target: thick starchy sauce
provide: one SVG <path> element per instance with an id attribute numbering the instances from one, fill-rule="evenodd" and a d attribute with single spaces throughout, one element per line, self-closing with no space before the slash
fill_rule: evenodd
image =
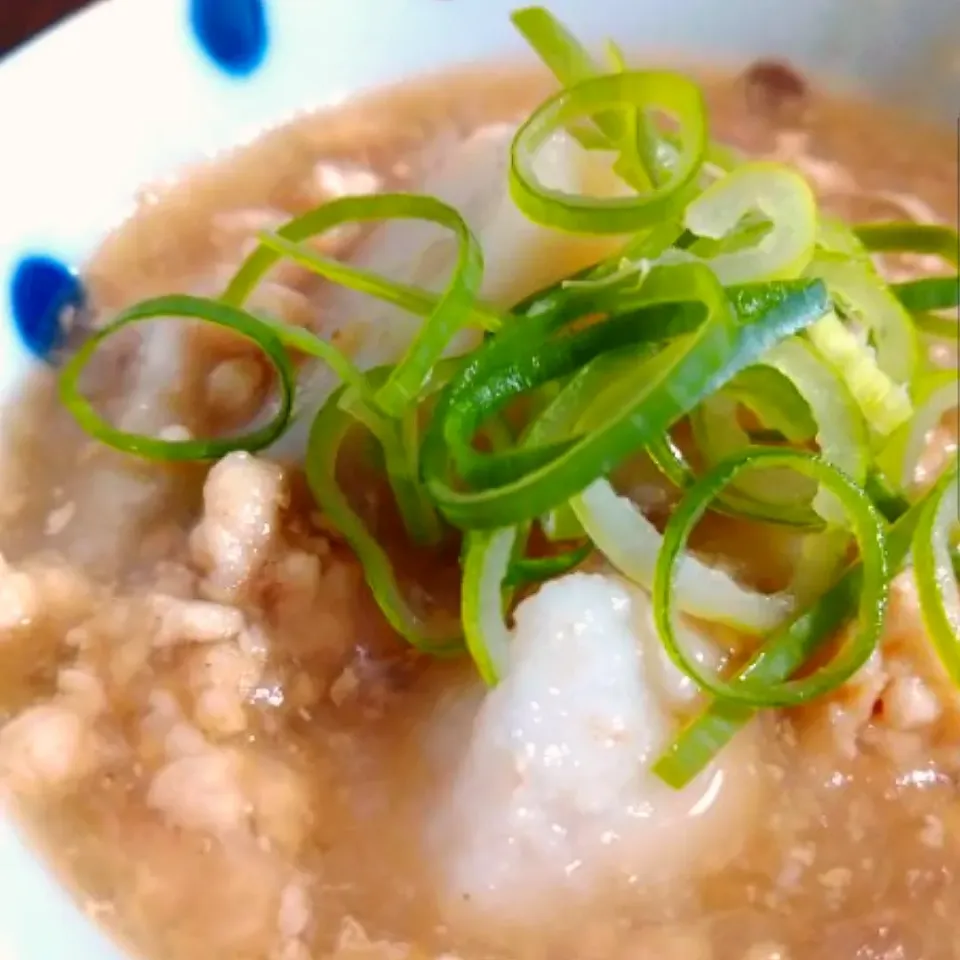
<path id="1" fill-rule="evenodd" d="M 15 413 L 7 413 L 0 543 L 0 787 L 25 815 L 91 915 L 150 957 L 293 960 L 322 957 L 550 957 L 559 960 L 801 960 L 805 958 L 934 960 L 959 955 L 960 737 L 954 706 L 926 655 L 910 580 L 897 581 L 885 653 L 831 702 L 765 721 L 763 813 L 736 860 L 706 879 L 647 897 L 616 889 L 605 912 L 517 937 L 495 927 L 469 936 L 448 928 L 438 902 L 436 864 L 418 841 L 452 762 L 465 747 L 437 741 L 436 760 L 420 732 L 465 690 L 471 669 L 412 657 L 383 623 L 349 551 L 317 513 L 296 469 L 236 454 L 211 469 L 146 467 L 102 450 L 82 437 L 39 377 Z M 91 297 L 105 315 L 144 296 L 179 290 L 215 291 L 249 247 L 252 235 L 335 194 L 407 187 L 449 145 L 484 123 L 519 119 L 548 89 L 545 78 L 488 70 L 415 83 L 319 114 L 308 114 L 170 185 L 145 187 L 135 214 L 97 252 L 86 271 Z M 797 76 L 769 63 L 742 77 L 708 82 L 715 134 L 752 152 L 791 161 L 810 177 L 831 209 L 856 218 L 949 218 L 957 206 L 954 147 L 947 133 L 813 94 Z M 192 334 L 190 368 L 177 405 L 188 428 L 241 421 L 263 398 L 267 372 L 247 347 L 204 329 Z M 323 290 L 287 267 L 259 295 L 266 307 L 293 323 L 310 322 Z M 426 604 L 449 600 L 457 580 L 455 552 L 447 551 L 412 570 Z M 122 378 L 132 356 L 119 349 L 98 370 L 108 393 Z M 956 451 L 955 415 L 932 441 L 933 459 Z M 342 255 L 357 238 L 341 232 L 326 242 Z M 125 415 L 133 430 L 150 414 L 133 404 Z M 748 572 L 759 547 L 734 558 Z M 453 736 L 469 730 L 451 714 Z"/>

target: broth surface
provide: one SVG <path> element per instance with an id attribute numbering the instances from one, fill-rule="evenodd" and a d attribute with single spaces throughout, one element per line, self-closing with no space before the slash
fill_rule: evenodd
<path id="1" fill-rule="evenodd" d="M 586 909 L 534 934 L 495 928 L 465 933 L 450 924 L 439 898 L 437 864 L 420 837 L 461 753 L 480 694 L 470 663 L 430 661 L 412 654 L 384 623 L 348 548 L 317 512 L 297 466 L 233 454 L 211 470 L 132 462 L 89 441 L 59 407 L 49 378 L 39 373 L 6 425 L 0 552 L 0 785 L 95 918 L 146 956 L 227 960 L 555 958 L 559 960 L 943 960 L 960 956 L 960 826 L 958 701 L 917 649 L 924 643 L 912 582 L 897 580 L 884 655 L 827 703 L 763 719 L 762 815 L 734 862 L 696 883 L 640 897 L 628 886 L 612 889 L 602 916 Z M 229 276 L 257 233 L 340 193 L 409 188 L 456 142 L 486 124 L 519 121 L 550 89 L 543 76 L 485 69 L 423 80 L 294 121 L 168 186 L 145 188 L 135 215 L 107 239 L 85 270 L 91 298 L 105 317 L 143 297 L 179 290 L 212 292 Z M 856 103 L 825 98 L 770 67 L 707 81 L 714 135 L 749 152 L 792 162 L 812 180 L 829 209 L 854 219 L 951 218 L 957 208 L 957 159 L 952 135 Z M 187 374 L 173 401 L 187 430 L 236 425 L 266 397 L 269 374 L 250 348 L 203 328 L 189 332 Z M 456 545 L 412 555 L 375 487 L 364 505 L 428 606 L 456 604 Z M 285 266 L 260 293 L 268 309 L 291 323 L 323 321 L 323 284 Z M 108 405 L 121 396 L 133 350 L 119 346 L 100 365 L 98 387 Z M 759 578 L 777 544 L 755 529 L 731 561 Z M 929 470 L 956 453 L 956 410 L 931 440 Z M 364 238 L 341 232 L 327 239 L 328 251 L 344 257 Z M 153 413 L 132 402 L 122 414 L 132 430 Z M 152 340 L 158 382 L 167 382 L 163 339 Z M 917 266 L 907 256 L 887 264 L 905 275 Z M 363 479 L 362 449 L 349 465 Z"/>

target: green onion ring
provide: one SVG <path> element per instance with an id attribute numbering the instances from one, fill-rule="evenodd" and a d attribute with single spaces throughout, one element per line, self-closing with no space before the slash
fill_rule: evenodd
<path id="1" fill-rule="evenodd" d="M 422 652 L 440 656 L 455 655 L 463 651 L 459 625 L 442 623 L 438 626 L 425 623 L 409 606 L 396 579 L 390 558 L 352 508 L 337 482 L 336 473 L 339 451 L 354 420 L 341 406 L 348 388 L 342 385 L 327 400 L 316 415 L 310 430 L 304 465 L 308 484 L 317 502 L 333 524 L 347 540 L 362 565 L 367 583 L 387 621 L 411 645 Z"/>
<path id="2" fill-rule="evenodd" d="M 723 285 L 799 277 L 809 264 L 814 253 L 817 229 L 817 207 L 813 191 L 801 175 L 785 165 L 766 161 L 755 161 L 744 164 L 713 183 L 686 207 L 683 221 L 686 228 L 698 236 L 718 240 L 732 233 L 748 214 L 758 210 L 772 226 L 756 243 L 745 249 L 720 252 L 704 261 L 716 272 Z"/>
<path id="3" fill-rule="evenodd" d="M 951 539 L 955 540 L 960 531 L 960 477 L 956 466 L 941 478 L 924 507 L 917 528 L 913 546 L 915 575 L 921 612 L 926 628 L 948 675 L 954 683 L 960 685 L 960 592 L 951 559 Z"/>
<path id="4" fill-rule="evenodd" d="M 478 241 L 457 211 L 436 198 L 414 194 L 391 193 L 369 196 L 344 197 L 333 200 L 292 220 L 279 229 L 276 235 L 287 241 L 300 242 L 346 222 L 369 222 L 387 219 L 417 219 L 432 222 L 451 230 L 459 242 L 459 254 L 447 287 L 409 346 L 406 353 L 377 394 L 377 402 L 389 416 L 398 416 L 416 398 L 453 335 L 470 320 L 476 296 L 480 288 L 483 268 L 482 252 Z M 241 305 L 269 269 L 281 259 L 281 254 L 261 244 L 242 264 L 222 295 L 223 303 Z M 366 292 L 374 292 L 368 274 L 340 271 L 336 279 L 343 284 L 353 276 Z"/>
<path id="5" fill-rule="evenodd" d="M 296 379 L 295 370 L 286 349 L 272 326 L 237 307 L 204 298 L 185 295 L 172 295 L 146 300 L 122 311 L 111 323 L 93 333 L 90 337 L 65 364 L 60 374 L 58 386 L 60 400 L 83 429 L 97 440 L 115 449 L 152 460 L 174 462 L 215 460 L 237 450 L 258 451 L 268 446 L 284 433 L 291 419 Z M 224 327 L 256 344 L 277 371 L 280 395 L 278 411 L 266 425 L 239 436 L 198 440 L 170 441 L 118 429 L 101 417 L 80 390 L 79 381 L 85 367 L 103 341 L 124 328 L 139 322 L 177 318 L 198 320 Z"/>
<path id="6" fill-rule="evenodd" d="M 668 167 L 661 157 L 660 148 L 663 141 L 659 138 L 653 121 L 640 108 L 628 107 L 622 111 L 623 121 L 623 135 L 615 142 L 619 147 L 620 155 L 612 168 L 622 180 L 640 192 L 644 192 L 661 183 L 671 175 Z M 616 71 L 627 72 L 629 68 L 624 51 L 612 40 L 607 41 L 608 58 Z"/>
<path id="7" fill-rule="evenodd" d="M 588 79 L 560 91 L 539 107 L 519 128 L 511 148 L 510 191 L 515 203 L 534 222 L 575 233 L 602 234 L 630 234 L 659 224 L 681 213 L 690 186 L 703 164 L 707 143 L 705 108 L 699 88 L 684 76 L 665 71 L 623 72 Z M 670 178 L 647 195 L 628 198 L 594 198 L 570 194 L 546 187 L 537 179 L 533 166 L 537 152 L 556 129 L 567 126 L 576 118 L 628 107 L 643 110 L 664 110 L 676 116 L 682 131 L 682 148 Z"/>
<path id="8" fill-rule="evenodd" d="M 773 371 L 792 387 L 805 407 L 806 419 L 812 419 L 821 456 L 859 484 L 865 483 L 870 457 L 869 438 L 864 421 L 853 397 L 842 378 L 804 338 L 794 337 L 781 342 L 765 354 L 755 367 L 748 368 L 728 389 L 746 406 L 763 399 L 763 390 L 771 391 L 766 383 L 758 383 L 755 397 L 737 397 L 735 390 L 739 379 L 752 371 Z M 812 501 L 813 514 L 806 502 L 789 502 L 805 489 L 791 483 L 779 474 L 767 476 L 759 474 L 754 479 L 749 476 L 734 485 L 737 491 L 743 491 L 749 498 L 745 504 L 738 498 L 720 502 L 740 507 L 740 511 L 754 518 L 811 527 L 821 518 L 829 523 L 843 524 L 846 516 L 826 490 L 816 491 Z M 763 423 L 779 427 L 789 441 L 799 443 L 806 439 L 807 423 L 787 409 L 785 418 L 776 424 L 761 416 Z M 711 465 L 737 451 L 731 441 L 741 439 L 740 449 L 750 441 L 732 418 L 718 418 L 717 430 L 727 432 L 729 441 L 722 455 L 711 457 Z M 703 431 L 702 414 L 697 413 L 693 425 Z M 709 447 L 710 436 L 705 436 L 706 443 L 700 443 L 701 453 Z M 722 397 L 711 398 L 701 410 L 706 413 L 710 404 Z M 761 405 L 753 406 L 755 413 L 761 414 Z"/>
<path id="9" fill-rule="evenodd" d="M 876 648 L 884 624 L 889 578 L 883 519 L 863 490 L 836 468 L 816 456 L 804 451 L 759 448 L 743 452 L 725 461 L 690 488 L 669 521 L 664 533 L 664 545 L 657 562 L 652 594 L 654 620 L 667 653 L 674 664 L 704 690 L 727 702 L 762 707 L 793 707 L 838 688 L 864 665 Z M 676 566 L 685 549 L 690 534 L 718 492 L 743 470 L 757 465 L 790 467 L 815 479 L 833 494 L 849 515 L 862 559 L 862 584 L 858 610 L 859 630 L 830 663 L 801 679 L 764 684 L 745 677 L 731 682 L 704 674 L 678 643 L 674 628 L 673 587 Z"/>
<path id="10" fill-rule="evenodd" d="M 759 445 L 781 446 L 784 438 L 775 421 L 777 413 L 772 397 L 757 393 L 749 397 L 738 396 L 732 387 L 707 398 L 691 415 L 690 420 L 697 451 L 705 470 L 747 448 Z M 806 477 L 780 470 L 767 472 L 759 470 L 738 478 L 717 500 L 716 510 L 750 519 L 791 527 L 798 530 L 822 528 L 824 520 L 810 506 L 817 493 L 816 486 Z M 741 404 L 751 410 L 765 427 L 778 436 L 758 440 L 740 425 L 738 411 Z M 791 446 L 802 445 L 809 437 L 799 441 L 785 437 Z M 748 369 L 774 373 L 759 366 Z"/>
<path id="11" fill-rule="evenodd" d="M 762 294 L 754 292 L 758 312 L 749 324 L 739 322 L 722 287 L 709 269 L 695 263 L 652 270 L 643 287 L 653 302 L 702 303 L 709 317 L 696 332 L 677 339 L 657 357 L 658 372 L 649 378 L 626 377 L 616 381 L 593 404 L 600 422 L 582 425 L 585 431 L 569 448 L 519 479 L 499 487 L 477 491 L 462 491 L 451 486 L 447 477 L 446 448 L 467 441 L 455 428 L 447 432 L 449 407 L 432 433 L 441 437 L 442 443 L 424 445 L 423 474 L 434 501 L 450 522 L 465 528 L 486 528 L 512 525 L 548 512 L 605 475 L 630 454 L 659 438 L 681 417 L 786 336 L 796 333 L 820 317 L 827 308 L 826 292 L 821 283 L 798 287 L 773 284 Z M 449 404 L 464 403 L 474 405 L 481 400 L 454 380 Z"/>
<path id="12" fill-rule="evenodd" d="M 658 179 L 657 140 L 651 124 L 638 108 L 602 113 L 592 118 L 599 132 L 570 124 L 568 131 L 587 149 L 620 150 L 621 155 L 613 168 L 626 182 L 639 189 L 646 189 Z M 604 73 L 588 51 L 555 16 L 542 7 L 531 7 L 516 11 L 510 16 L 514 26 L 565 88 Z M 607 45 L 610 60 L 617 71 L 628 70 L 623 52 L 610 40 Z"/>
<path id="13" fill-rule="evenodd" d="M 776 684 L 788 678 L 803 666 L 855 613 L 861 591 L 862 563 L 858 560 L 850 565 L 830 590 L 769 637 L 731 682 L 740 683 L 751 680 L 756 684 Z M 653 771 L 670 786 L 680 790 L 706 768 L 713 758 L 753 717 L 757 708 L 716 698 L 699 716 L 692 720 L 654 764 Z M 907 510 L 888 531 L 886 541 L 891 575 L 901 567 L 910 551 L 916 527 L 928 496 Z"/>
<path id="14" fill-rule="evenodd" d="M 647 446 L 646 451 L 657 468 L 665 478 L 678 488 L 683 489 L 693 482 L 695 474 L 678 444 L 674 440 L 669 433 L 665 433 L 662 437 L 656 438 Z"/>

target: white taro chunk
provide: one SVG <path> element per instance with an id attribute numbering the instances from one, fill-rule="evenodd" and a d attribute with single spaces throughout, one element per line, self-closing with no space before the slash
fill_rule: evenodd
<path id="1" fill-rule="evenodd" d="M 531 293 L 607 255 L 621 243 L 617 239 L 579 236 L 547 229 L 531 222 L 515 207 L 508 190 L 509 149 L 516 128 L 506 123 L 483 127 L 445 153 L 441 162 L 423 178 L 414 191 L 438 198 L 457 210 L 480 242 L 484 260 L 482 299 L 496 307 L 507 307 Z M 394 220 L 377 227 L 350 258 L 353 264 L 378 275 L 440 293 L 449 281 L 458 258 L 458 239 L 449 229 L 426 221 Z M 400 358 L 424 320 L 384 302 L 344 288 L 330 287 L 323 298 L 323 336 L 336 334 L 361 369 L 392 362 Z M 585 151 L 565 133 L 557 133 L 542 147 L 534 166 L 545 185 L 568 192 L 610 195 L 623 190 L 623 184 L 606 171 L 610 157 Z M 302 380 L 303 394 L 315 408 L 339 382 L 324 363 L 311 364 Z M 302 417 L 280 442 L 281 456 L 301 454 L 310 417 Z M 475 328 L 454 338 L 448 353 L 462 352 L 477 342 L 479 333 Z"/>
<path id="2" fill-rule="evenodd" d="M 649 625 L 649 600 L 613 576 L 574 574 L 548 584 L 518 608 L 508 665 L 501 683 L 487 695 L 474 720 L 467 744 L 460 743 L 461 760 L 428 834 L 441 868 L 444 904 L 451 915 L 467 925 L 485 926 L 492 920 L 508 928 L 558 926 L 565 916 L 572 926 L 581 908 L 595 917 L 601 903 L 614 910 L 609 894 L 619 891 L 635 898 L 719 869 L 738 853 L 747 837 L 759 798 L 756 727 L 747 727 L 688 788 L 676 792 L 657 778 L 649 767 L 678 729 L 671 705 L 677 703 L 676 690 L 663 690 L 657 639 Z"/>

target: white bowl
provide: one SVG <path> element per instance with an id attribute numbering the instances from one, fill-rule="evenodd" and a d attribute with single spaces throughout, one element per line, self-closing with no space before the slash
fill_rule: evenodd
<path id="1" fill-rule="evenodd" d="M 68 276 L 84 262 L 106 231 L 130 210 L 138 185 L 176 171 L 182 164 L 237 143 L 305 107 L 334 103 L 361 89 L 469 60 L 524 52 L 509 23 L 510 0 L 168 0 L 105 0 L 0 63 L 0 127 L 3 143 L 0 183 L 0 402 L 9 401 L 32 364 L 45 348 L 43 305 L 52 297 L 75 294 Z M 955 0 L 806 0 L 802 3 L 767 0 L 551 0 L 550 7 L 585 38 L 614 35 L 633 48 L 645 46 L 731 61 L 765 54 L 786 57 L 800 67 L 877 96 L 900 99 L 946 119 L 960 113 L 960 8 Z M 41 862 L 25 846 L 14 825 L 0 821 L 0 960 L 114 960 L 120 953 L 87 921 Z"/>

